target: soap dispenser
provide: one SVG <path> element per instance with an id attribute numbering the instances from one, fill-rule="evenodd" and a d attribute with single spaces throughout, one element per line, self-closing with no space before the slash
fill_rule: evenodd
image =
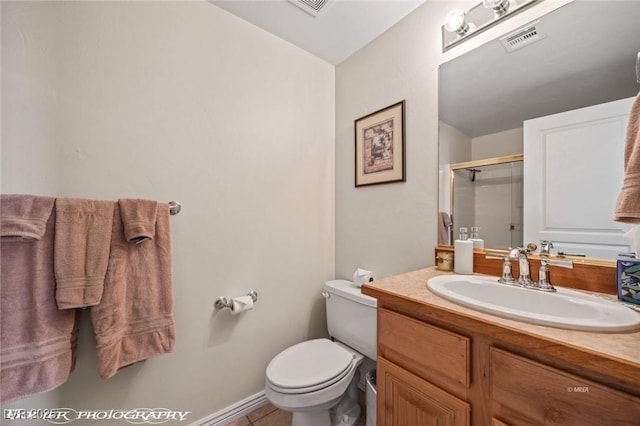
<path id="1" fill-rule="evenodd" d="M 474 249 L 484 249 L 484 240 L 479 237 L 479 232 L 480 228 L 478 227 L 471 227 L 471 232 L 469 240 L 473 242 Z"/>
<path id="2" fill-rule="evenodd" d="M 467 228 L 462 226 L 459 230 L 459 239 L 455 240 L 454 245 L 454 269 L 455 273 L 468 275 L 473 274 L 473 255 L 474 243 L 468 239 Z"/>

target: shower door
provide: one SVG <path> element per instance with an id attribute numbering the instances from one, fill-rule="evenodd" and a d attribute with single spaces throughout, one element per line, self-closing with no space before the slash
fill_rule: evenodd
<path id="1" fill-rule="evenodd" d="M 474 227 L 480 228 L 479 237 L 484 239 L 485 247 L 500 249 L 505 249 L 509 247 L 518 247 L 522 245 L 523 202 L 522 175 L 523 155 L 515 155 L 484 160 L 453 164 L 451 168 L 452 180 L 451 185 L 452 189 L 453 231 L 454 239 L 458 237 L 458 228 L 463 227 L 469 228 Z"/>

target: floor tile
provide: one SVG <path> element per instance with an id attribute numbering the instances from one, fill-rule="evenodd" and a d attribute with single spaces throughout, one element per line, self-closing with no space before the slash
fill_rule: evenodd
<path id="1" fill-rule="evenodd" d="M 254 422 L 259 419 L 277 410 L 277 408 L 271 404 L 269 403 L 255 410 L 248 414 L 248 416 L 251 422 Z"/>
<path id="2" fill-rule="evenodd" d="M 226 426 L 250 426 L 251 424 L 248 418 L 246 416 L 227 424 Z"/>
<path id="3" fill-rule="evenodd" d="M 276 410 L 258 420 L 253 422 L 253 426 L 287 426 L 291 425 L 292 413 L 280 410 Z"/>

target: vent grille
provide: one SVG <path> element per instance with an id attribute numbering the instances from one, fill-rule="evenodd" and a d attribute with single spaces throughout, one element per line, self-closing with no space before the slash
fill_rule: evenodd
<path id="1" fill-rule="evenodd" d="M 299 7 L 306 12 L 315 17 L 317 17 L 323 8 L 325 7 L 329 0 L 288 0 L 292 3 Z"/>
<path id="2" fill-rule="evenodd" d="M 546 36 L 540 31 L 539 22 L 537 22 L 520 29 L 500 39 L 501 43 L 507 52 L 511 52 L 525 47 L 544 38 Z"/>

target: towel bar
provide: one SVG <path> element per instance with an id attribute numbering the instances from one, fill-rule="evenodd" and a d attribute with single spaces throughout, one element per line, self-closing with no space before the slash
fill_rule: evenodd
<path id="1" fill-rule="evenodd" d="M 217 299 L 215 303 L 215 307 L 219 309 L 230 308 L 231 308 L 232 305 L 231 300 L 223 296 Z M 251 297 L 254 303 L 256 302 L 258 298 L 258 294 L 257 292 L 252 290 L 247 295 Z"/>
<path id="2" fill-rule="evenodd" d="M 171 201 L 168 203 L 170 207 L 170 215 L 177 215 L 181 210 L 181 205 L 179 202 L 173 201 Z"/>

